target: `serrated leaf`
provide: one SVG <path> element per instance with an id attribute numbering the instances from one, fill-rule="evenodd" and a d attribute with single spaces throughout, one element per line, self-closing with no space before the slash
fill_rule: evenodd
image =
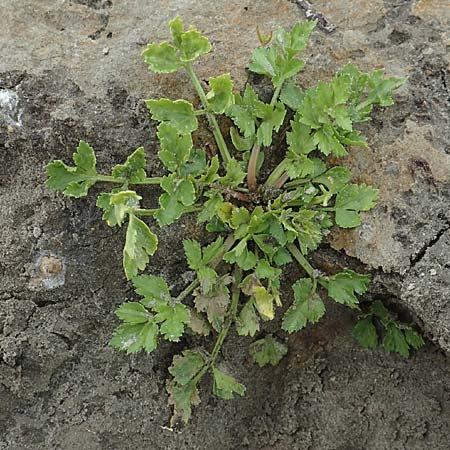
<path id="1" fill-rule="evenodd" d="M 183 66 L 183 63 L 178 55 L 175 47 L 166 42 L 163 42 L 159 44 L 153 43 L 149 44 L 143 52 L 142 55 L 150 70 L 156 73 L 171 73 L 176 71 Z"/>
<path id="2" fill-rule="evenodd" d="M 152 275 L 141 275 L 136 277 L 132 280 L 136 293 L 143 297 L 142 304 L 151 309 L 159 303 L 166 303 L 172 300 L 167 283 L 163 278 Z"/>
<path id="3" fill-rule="evenodd" d="M 367 348 L 373 348 L 377 347 L 378 343 L 378 339 L 377 332 L 375 325 L 370 317 L 359 319 L 352 332 L 353 337 L 357 340 L 362 347 Z"/>
<path id="4" fill-rule="evenodd" d="M 118 224 L 115 212 L 115 207 L 110 202 L 111 197 L 112 193 L 101 193 L 98 197 L 95 205 L 103 210 L 102 220 L 105 220 L 108 226 L 112 227 Z"/>
<path id="5" fill-rule="evenodd" d="M 222 398 L 228 400 L 233 398 L 233 393 L 237 393 L 238 395 L 243 396 L 246 390 L 245 386 L 239 383 L 232 377 L 226 374 L 213 366 L 213 376 L 214 380 L 213 387 L 213 391 L 214 395 Z"/>
<path id="6" fill-rule="evenodd" d="M 378 195 L 378 190 L 364 184 L 359 185 L 351 184 L 346 186 L 337 194 L 335 206 L 336 216 L 335 220 L 337 225 L 343 228 L 352 228 L 361 224 L 361 220 L 359 214 L 362 211 L 367 211 L 375 206 Z"/>
<path id="7" fill-rule="evenodd" d="M 180 175 L 184 177 L 192 176 L 196 177 L 200 175 L 206 171 L 207 166 L 206 159 L 206 155 L 204 150 L 196 148 L 191 151 L 188 159 L 184 165 L 180 169 Z"/>
<path id="8" fill-rule="evenodd" d="M 273 280 L 279 277 L 281 273 L 281 270 L 275 268 L 270 265 L 268 261 L 264 259 L 260 259 L 257 264 L 256 268 L 255 269 L 255 275 L 260 279 L 269 279 Z"/>
<path id="9" fill-rule="evenodd" d="M 125 244 L 123 251 L 123 262 L 126 278 L 129 280 L 133 278 L 137 275 L 139 270 L 144 270 L 149 260 L 149 256 L 152 256 L 156 252 L 158 241 L 157 236 L 151 232 L 147 225 L 141 220 L 134 215 L 130 213 Z"/>
<path id="10" fill-rule="evenodd" d="M 156 338 L 158 330 L 157 326 L 152 321 L 147 323 L 131 324 L 124 324 L 118 327 L 110 340 L 109 345 L 122 351 L 124 351 L 129 354 L 138 352 L 143 349 L 148 353 L 152 352 L 156 348 L 157 344 Z"/>
<path id="11" fill-rule="evenodd" d="M 384 107 L 392 105 L 393 103 L 392 95 L 393 91 L 405 83 L 407 79 L 403 78 L 392 77 L 383 79 L 384 69 L 380 69 L 369 74 L 368 84 L 370 89 L 365 103 L 374 104 L 378 104 Z"/>
<path id="12" fill-rule="evenodd" d="M 195 240 L 183 240 L 183 246 L 187 261 L 190 268 L 194 270 L 198 270 L 202 265 L 202 253 L 201 246 L 199 242 Z"/>
<path id="13" fill-rule="evenodd" d="M 254 299 L 250 299 L 242 308 L 236 320 L 236 330 L 238 335 L 245 336 L 254 336 L 260 328 L 259 319 L 256 313 L 254 303 Z"/>
<path id="14" fill-rule="evenodd" d="M 288 32 L 281 28 L 275 33 L 275 41 L 289 56 L 293 56 L 298 53 L 304 51 L 309 41 L 311 33 L 315 28 L 317 21 L 306 21 L 296 23 L 292 29 Z"/>
<path id="15" fill-rule="evenodd" d="M 210 191 L 204 195 L 210 198 L 203 204 L 203 209 L 199 213 L 197 217 L 198 223 L 202 223 L 206 221 L 210 220 L 215 216 L 222 205 L 224 201 L 223 200 L 223 196 L 219 193 L 215 191 Z"/>
<path id="16" fill-rule="evenodd" d="M 418 349 L 424 345 L 425 345 L 423 338 L 419 333 L 412 329 L 408 327 L 403 330 L 405 335 L 405 338 L 409 346 L 413 347 L 414 349 Z"/>
<path id="17" fill-rule="evenodd" d="M 202 55 L 210 52 L 212 47 L 208 39 L 195 29 L 192 28 L 187 31 L 181 34 L 180 39 L 179 48 L 181 52 L 181 60 L 186 62 L 193 61 Z"/>
<path id="18" fill-rule="evenodd" d="M 194 382 L 187 383 L 186 385 L 179 385 L 171 381 L 166 383 L 166 389 L 169 394 L 169 405 L 173 405 L 174 408 L 174 412 L 170 422 L 172 427 L 180 417 L 186 425 L 191 416 L 192 408 L 200 403 L 200 399 L 198 394 L 198 390 Z"/>
<path id="19" fill-rule="evenodd" d="M 144 323 L 148 321 L 152 316 L 145 308 L 144 306 L 139 303 L 135 302 L 127 302 L 122 304 L 116 309 L 115 313 L 119 319 L 127 323 Z"/>
<path id="20" fill-rule="evenodd" d="M 212 290 L 216 283 L 218 278 L 218 276 L 215 270 L 209 267 L 200 267 L 197 272 L 198 279 L 199 279 L 203 294 L 209 294 Z"/>
<path id="21" fill-rule="evenodd" d="M 317 147 L 311 134 L 311 128 L 308 126 L 296 121 L 290 121 L 291 127 L 291 131 L 286 133 L 286 140 L 290 150 L 297 155 L 307 155 Z"/>
<path id="22" fill-rule="evenodd" d="M 166 304 L 160 303 L 155 305 L 153 309 L 156 313 L 154 321 L 159 324 L 160 332 L 166 340 L 177 343 L 184 332 L 185 325 L 189 322 L 190 317 L 188 308 L 184 305 L 180 303 L 173 302 Z"/>
<path id="23" fill-rule="evenodd" d="M 257 133 L 257 140 L 260 145 L 270 146 L 272 142 L 272 135 L 273 131 L 277 132 L 283 123 L 286 112 L 284 105 L 280 102 L 277 102 L 273 108 L 272 106 L 261 102 L 257 102 L 254 114 L 257 117 L 263 120 L 259 127 Z"/>
<path id="24" fill-rule="evenodd" d="M 226 111 L 226 113 L 233 121 L 245 138 L 254 138 L 256 131 L 256 120 L 254 114 L 254 110 L 257 102 L 259 102 L 258 96 L 251 85 L 247 84 L 245 88 L 244 95 L 241 97 L 237 92 L 234 96 L 234 105 L 231 105 Z"/>
<path id="25" fill-rule="evenodd" d="M 275 253 L 273 256 L 273 260 L 278 267 L 288 264 L 292 261 L 292 257 L 288 251 L 282 247 L 280 247 Z"/>
<path id="26" fill-rule="evenodd" d="M 220 183 L 228 187 L 236 187 L 240 185 L 243 181 L 246 176 L 246 172 L 242 168 L 240 163 L 235 159 L 231 158 L 227 165 L 226 172 L 226 176 L 219 178 Z"/>
<path id="27" fill-rule="evenodd" d="M 272 337 L 272 335 L 268 335 L 264 338 L 256 341 L 251 345 L 249 350 L 252 357 L 255 362 L 261 367 L 270 364 L 273 366 L 277 365 L 283 357 L 287 354 L 288 350 L 287 346 L 282 343 L 278 340 Z"/>
<path id="28" fill-rule="evenodd" d="M 172 365 L 168 368 L 169 373 L 173 376 L 174 382 L 179 385 L 185 385 L 189 383 L 198 373 L 202 369 L 205 364 L 205 360 L 203 356 L 200 352 L 196 351 L 188 350 L 184 350 L 181 355 L 175 355 L 173 359 Z"/>
<path id="29" fill-rule="evenodd" d="M 127 158 L 125 163 L 121 165 L 117 165 L 113 168 L 112 172 L 112 176 L 116 178 L 123 178 L 130 183 L 136 183 L 145 180 L 146 176 L 147 176 L 145 171 L 146 163 L 146 158 L 145 151 L 143 147 L 139 147 Z"/>
<path id="30" fill-rule="evenodd" d="M 197 129 L 198 125 L 197 118 L 196 118 L 192 104 L 186 101 L 181 99 L 173 101 L 166 98 L 162 98 L 158 100 L 152 99 L 145 102 L 152 115 L 153 119 L 164 122 L 169 122 L 180 134 L 188 134 Z"/>
<path id="31" fill-rule="evenodd" d="M 303 100 L 305 94 L 302 88 L 301 88 L 292 81 L 290 80 L 283 84 L 283 86 L 281 90 L 279 100 L 291 109 L 295 111 L 300 107 Z"/>
<path id="32" fill-rule="evenodd" d="M 348 269 L 344 270 L 344 271 L 329 277 L 324 277 L 319 279 L 320 283 L 327 289 L 329 296 L 337 302 L 345 305 L 351 308 L 357 307 L 359 301 L 355 294 L 363 294 L 367 289 L 370 279 L 369 275 L 363 275 Z"/>
<path id="33" fill-rule="evenodd" d="M 319 321 L 325 312 L 325 306 L 322 300 L 316 293 L 311 279 L 300 279 L 293 285 L 294 297 L 294 301 L 290 308 L 285 313 L 282 324 L 282 329 L 290 333 L 297 331 L 303 328 L 309 323 L 313 324 Z"/>
<path id="34" fill-rule="evenodd" d="M 184 31 L 184 25 L 182 20 L 178 15 L 176 18 L 172 19 L 169 23 L 169 28 L 172 35 L 172 37 L 174 44 L 177 48 L 179 48 L 181 44 L 181 36 Z"/>
<path id="35" fill-rule="evenodd" d="M 397 352 L 402 356 L 406 358 L 409 356 L 409 346 L 403 333 L 396 325 L 392 322 L 387 325 L 386 331 L 386 335 L 383 340 L 383 346 L 387 351 L 392 352 Z"/>
<path id="36" fill-rule="evenodd" d="M 222 114 L 234 103 L 233 86 L 233 82 L 231 78 L 230 74 L 225 74 L 215 77 L 209 79 L 210 90 L 207 95 L 208 104 L 208 108 L 217 114 Z"/>
<path id="37" fill-rule="evenodd" d="M 124 191 L 119 191 L 115 193 L 109 194 L 109 203 L 112 208 L 112 212 L 114 216 L 114 223 L 118 224 L 119 226 L 123 224 L 124 219 L 127 214 L 132 214 L 135 209 L 139 208 L 139 203 L 142 197 L 138 195 L 135 191 L 126 190 Z"/>
<path id="38" fill-rule="evenodd" d="M 188 325 L 191 330 L 195 333 L 204 336 L 208 336 L 211 331 L 211 327 L 204 317 L 200 314 L 195 311 L 196 310 L 190 309 L 190 319 Z"/>
<path id="39" fill-rule="evenodd" d="M 338 157 L 341 157 L 347 155 L 347 151 L 336 136 L 334 130 L 331 126 L 325 126 L 314 133 L 313 140 L 314 144 L 318 146 L 319 150 L 326 156 L 333 154 Z"/>
<path id="40" fill-rule="evenodd" d="M 192 138 L 190 133 L 183 134 L 178 131 L 177 128 L 170 123 L 166 122 L 162 122 L 158 127 L 157 135 L 162 149 L 158 152 L 158 156 L 168 170 L 174 172 L 185 164 L 189 159 L 193 143 L 192 142 Z"/>
<path id="41" fill-rule="evenodd" d="M 80 141 L 76 151 L 73 155 L 73 159 L 75 163 L 75 167 L 68 166 L 60 160 L 56 160 L 47 165 L 46 169 L 48 178 L 45 185 L 49 188 L 61 191 L 66 195 L 77 198 L 86 196 L 90 187 L 96 183 L 95 178 L 97 174 L 96 169 L 96 159 L 95 154 L 91 146 L 84 141 Z"/>
<path id="42" fill-rule="evenodd" d="M 203 254 L 203 259 L 202 257 L 203 264 L 207 265 L 208 264 L 221 253 L 223 246 L 223 239 L 222 237 L 218 237 L 214 242 L 210 244 L 203 248 L 202 252 Z"/>

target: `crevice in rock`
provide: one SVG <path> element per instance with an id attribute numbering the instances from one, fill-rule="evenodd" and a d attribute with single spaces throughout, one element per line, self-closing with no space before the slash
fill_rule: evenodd
<path id="1" fill-rule="evenodd" d="M 440 230 L 439 231 L 432 240 L 431 240 L 422 246 L 418 252 L 410 257 L 410 267 L 412 268 L 414 267 L 422 260 L 426 253 L 428 249 L 434 246 L 440 239 L 444 233 L 450 229 L 450 221 L 446 221 L 446 226 Z"/>

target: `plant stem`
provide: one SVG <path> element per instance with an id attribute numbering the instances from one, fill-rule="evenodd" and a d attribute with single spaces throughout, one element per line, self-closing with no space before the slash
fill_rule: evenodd
<path id="1" fill-rule="evenodd" d="M 113 183 L 122 184 L 128 181 L 127 179 L 104 175 L 97 175 L 92 177 L 87 178 L 85 179 L 94 181 L 103 182 L 109 182 Z M 162 177 L 148 177 L 144 179 L 144 180 L 132 183 L 128 182 L 129 184 L 140 185 L 158 185 L 162 182 Z"/>
<path id="2" fill-rule="evenodd" d="M 286 246 L 292 255 L 309 276 L 314 279 L 314 269 L 306 259 L 300 251 L 295 244 L 291 243 Z"/>
<path id="3" fill-rule="evenodd" d="M 248 164 L 247 175 L 247 183 L 250 190 L 256 190 L 257 186 L 256 174 L 257 170 L 257 164 L 261 148 L 261 147 L 256 141 L 252 148 L 251 153 Z M 276 87 L 271 100 L 270 105 L 272 107 L 274 106 L 277 100 L 281 90 L 282 84 Z"/>
<path id="4" fill-rule="evenodd" d="M 285 170 L 288 163 L 288 159 L 283 159 L 278 165 L 272 172 L 267 179 L 265 183 L 268 186 L 274 186 L 279 178 L 285 173 Z"/>
<path id="5" fill-rule="evenodd" d="M 133 211 L 135 215 L 142 216 L 152 216 L 159 210 L 157 209 L 136 209 Z"/>
<path id="6" fill-rule="evenodd" d="M 223 160 L 226 167 L 232 158 L 228 149 L 215 116 L 212 112 L 204 111 L 209 122 L 212 128 L 212 131 Z M 198 78 L 189 63 L 186 63 L 184 67 L 190 78 L 193 85 L 196 90 L 198 95 L 205 110 L 207 110 L 208 104 L 205 92 Z"/>
<path id="7" fill-rule="evenodd" d="M 197 279 L 196 279 L 190 283 L 176 298 L 176 299 L 177 302 L 181 302 L 185 298 L 195 289 L 200 285 L 200 281 Z"/>

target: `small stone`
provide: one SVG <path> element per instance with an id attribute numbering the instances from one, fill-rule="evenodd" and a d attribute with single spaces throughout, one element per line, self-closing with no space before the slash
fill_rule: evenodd
<path id="1" fill-rule="evenodd" d="M 110 50 L 108 49 L 110 48 L 107 47 L 103 48 L 103 53 L 104 55 L 108 55 Z"/>
<path id="2" fill-rule="evenodd" d="M 437 271 L 434 269 L 430 269 L 429 272 L 430 275 L 433 276 L 437 275 Z"/>

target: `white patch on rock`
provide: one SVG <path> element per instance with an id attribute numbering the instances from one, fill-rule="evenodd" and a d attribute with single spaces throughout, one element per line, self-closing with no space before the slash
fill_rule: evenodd
<path id="1" fill-rule="evenodd" d="M 16 92 L 8 89 L 0 89 L 0 119 L 4 120 L 7 125 L 18 127 L 22 127 L 22 121 L 21 119 L 23 111 L 19 106 L 19 98 Z"/>

